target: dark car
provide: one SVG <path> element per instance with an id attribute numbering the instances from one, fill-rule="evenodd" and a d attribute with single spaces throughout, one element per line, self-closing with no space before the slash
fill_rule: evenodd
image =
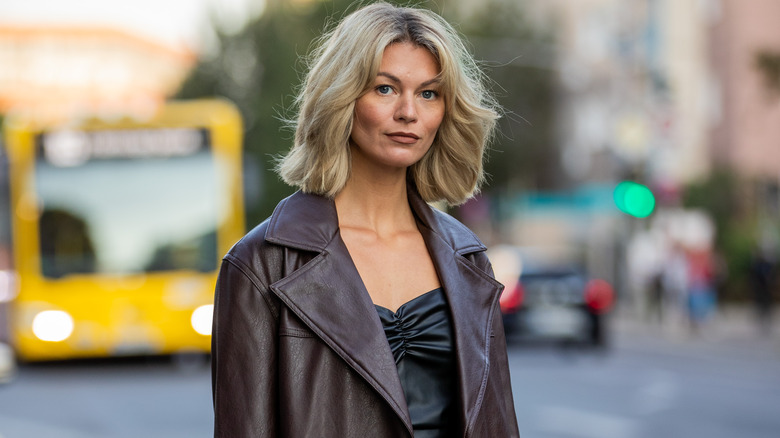
<path id="1" fill-rule="evenodd" d="M 523 273 L 514 288 L 506 289 L 502 295 L 501 306 L 506 330 L 514 337 L 533 339 L 543 339 L 584 342 L 594 345 L 603 345 L 605 340 L 605 331 L 604 316 L 611 308 L 614 295 L 611 285 L 604 280 L 590 279 L 580 272 L 562 269 Z"/>
<path id="2" fill-rule="evenodd" d="M 568 341 L 600 346 L 605 344 L 606 337 L 605 317 L 613 305 L 615 297 L 613 288 L 608 281 L 589 277 L 586 272 L 572 264 L 548 263 L 531 263 L 521 250 L 503 248 L 494 252 L 496 275 L 506 286 L 500 298 L 500 305 L 508 337 L 514 339 Z"/>

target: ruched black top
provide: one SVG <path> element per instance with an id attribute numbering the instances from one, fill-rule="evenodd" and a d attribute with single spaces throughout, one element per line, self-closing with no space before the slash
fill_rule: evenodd
<path id="1" fill-rule="evenodd" d="M 457 397 L 455 379 L 456 374 L 453 337 L 449 312 L 443 290 L 438 288 L 415 298 L 404 304 L 395 312 L 377 305 L 376 307 L 396 363 L 401 384 L 405 394 L 414 432 L 415 438 L 440 438 L 454 436 L 458 423 L 455 418 Z"/>

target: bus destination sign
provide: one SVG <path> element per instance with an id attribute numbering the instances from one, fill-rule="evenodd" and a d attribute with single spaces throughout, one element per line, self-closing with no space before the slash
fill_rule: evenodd
<path id="1" fill-rule="evenodd" d="M 181 157 L 194 154 L 208 146 L 208 133 L 205 129 L 183 128 L 107 130 L 88 131 L 62 130 L 43 133 L 38 137 L 39 155 L 52 165 L 60 167 L 69 167 L 78 166 L 92 160 Z"/>

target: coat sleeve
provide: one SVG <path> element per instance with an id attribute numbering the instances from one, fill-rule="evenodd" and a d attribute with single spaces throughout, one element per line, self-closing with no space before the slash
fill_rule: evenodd
<path id="1" fill-rule="evenodd" d="M 214 427 L 214 438 L 271 437 L 277 436 L 278 420 L 276 397 L 277 393 L 277 310 L 273 307 L 268 288 L 239 261 L 228 256 L 223 261 L 216 287 L 212 339 L 212 391 L 215 418 Z"/>

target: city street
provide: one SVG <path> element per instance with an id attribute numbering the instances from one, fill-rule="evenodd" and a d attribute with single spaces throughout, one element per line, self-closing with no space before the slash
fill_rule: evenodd
<path id="1" fill-rule="evenodd" d="M 227 337 L 228 353 L 219 352 L 220 393 L 236 405 L 253 406 L 285 428 L 315 435 L 377 435 L 380 428 L 398 431 L 381 411 L 404 401 L 371 399 L 394 388 L 381 376 L 365 380 L 350 368 L 396 372 L 381 334 L 366 342 L 366 299 L 393 309 L 422 291 L 444 290 L 445 302 L 414 303 L 381 326 L 397 354 L 438 359 L 430 377 L 412 370 L 410 381 L 423 377 L 455 403 L 478 399 L 482 408 L 439 421 L 481 436 L 516 434 L 508 394 L 512 393 L 521 438 L 780 438 L 780 0 L 513 1 L 425 0 L 407 2 L 336 0 L 0 0 L 0 438 L 211 438 L 214 430 L 210 352 L 212 328 Z M 439 381 L 447 338 L 440 310 L 450 310 L 459 379 Z M 498 317 L 506 322 L 511 388 L 502 351 L 470 348 L 499 336 Z M 259 388 L 235 362 L 267 368 L 277 389 Z M 242 393 L 241 384 L 270 396 L 272 404 Z M 272 347 L 263 344 L 271 313 L 275 319 Z M 336 419 L 351 412 L 347 433 Z M 420 385 L 405 393 L 417 392 L 438 397 Z M 482 374 L 468 360 L 490 366 Z"/>
<path id="2" fill-rule="evenodd" d="M 625 322 L 616 322 L 610 348 L 603 351 L 545 345 L 525 345 L 512 342 L 509 348 L 515 399 L 521 433 L 524 438 L 643 438 L 680 436 L 718 438 L 775 438 L 780 428 L 780 340 L 760 337 L 750 330 L 713 330 L 712 334 L 695 337 L 676 335 Z M 48 438 L 210 437 L 212 426 L 209 371 L 205 364 L 193 361 L 143 360 L 24 365 L 13 382 L 0 388 L 0 438 Z"/>
<path id="3" fill-rule="evenodd" d="M 549 348 L 526 348 L 516 345 L 510 346 L 515 403 L 522 436 L 536 438 L 640 438 L 663 437 L 758 438 L 777 437 L 780 425 L 777 408 L 780 404 L 780 344 L 778 340 L 760 339 L 755 336 L 723 333 L 710 337 L 673 337 L 659 331 L 641 332 L 622 326 L 628 333 L 616 335 L 611 350 L 604 353 L 557 350 Z"/>

